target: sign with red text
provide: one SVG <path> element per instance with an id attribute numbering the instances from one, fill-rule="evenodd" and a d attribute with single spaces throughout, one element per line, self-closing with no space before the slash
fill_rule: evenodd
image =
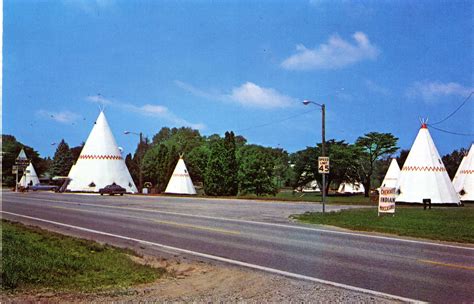
<path id="1" fill-rule="evenodd" d="M 380 191 L 378 209 L 379 216 L 382 213 L 389 213 L 394 214 L 395 210 L 396 188 L 382 187 L 381 186 Z"/>

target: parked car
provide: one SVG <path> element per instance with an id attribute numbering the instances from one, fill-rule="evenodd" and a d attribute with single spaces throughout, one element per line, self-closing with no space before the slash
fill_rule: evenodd
<path id="1" fill-rule="evenodd" d="M 109 194 L 109 195 L 120 194 L 122 197 L 125 192 L 126 194 L 126 189 L 114 183 L 113 184 L 105 186 L 104 188 L 99 189 L 99 190 L 100 195 Z"/>
<path id="2" fill-rule="evenodd" d="M 36 184 L 37 185 L 30 186 L 29 185 L 28 190 L 37 191 L 56 191 L 58 190 L 58 186 L 54 185 Z"/>

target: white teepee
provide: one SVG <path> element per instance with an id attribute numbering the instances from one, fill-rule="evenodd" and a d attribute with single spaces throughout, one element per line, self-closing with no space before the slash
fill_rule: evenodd
<path id="1" fill-rule="evenodd" d="M 20 180 L 19 185 L 26 188 L 28 186 L 32 186 L 40 183 L 36 172 L 32 163 L 30 161 L 30 163 L 26 168 Z"/>
<path id="2" fill-rule="evenodd" d="M 381 185 L 381 187 L 385 187 L 394 188 L 397 186 L 398 179 L 400 174 L 400 169 L 398 164 L 395 158 L 393 158 L 388 169 L 383 181 Z"/>
<path id="3" fill-rule="evenodd" d="M 318 180 L 314 180 L 309 182 L 302 187 L 302 192 L 321 192 L 321 190 L 318 182 L 316 181 Z"/>
<path id="4" fill-rule="evenodd" d="M 181 155 L 171 177 L 167 186 L 165 193 L 180 194 L 187 194 L 192 195 L 197 194 L 185 164 Z"/>
<path id="5" fill-rule="evenodd" d="M 472 144 L 469 153 L 463 158 L 461 163 L 453 180 L 453 183 L 455 190 L 458 194 L 461 201 L 474 201 L 474 144 Z"/>
<path id="6" fill-rule="evenodd" d="M 126 189 L 126 191 L 136 193 L 137 189 L 130 174 L 109 126 L 103 111 L 101 111 L 76 163 L 71 169 L 68 176 L 71 180 L 66 190 L 75 191 L 96 192 L 108 185 L 114 183 Z"/>
<path id="7" fill-rule="evenodd" d="M 350 183 L 342 182 L 339 186 L 337 193 L 344 194 L 356 194 L 363 193 L 365 192 L 365 188 L 363 184 L 358 182 Z"/>
<path id="8" fill-rule="evenodd" d="M 423 199 L 430 199 L 432 204 L 460 204 L 459 200 L 439 154 L 432 139 L 425 123 L 423 123 L 413 144 L 401 171 L 397 187 L 399 194 L 395 202 L 416 203 L 423 203 Z"/>

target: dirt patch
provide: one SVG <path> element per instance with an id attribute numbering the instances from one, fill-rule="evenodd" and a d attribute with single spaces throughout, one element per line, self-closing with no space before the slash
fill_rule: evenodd
<path id="1" fill-rule="evenodd" d="M 167 259 L 151 256 L 131 257 L 136 262 L 154 267 L 165 267 L 169 273 L 155 282 L 126 289 L 105 291 L 92 294 L 47 292 L 32 294 L 2 294 L 0 298 L 1 303 L 101 303 L 185 302 L 206 303 L 213 302 L 254 303 L 323 302 L 394 303 L 395 301 L 321 284 L 298 280 L 242 268 L 199 261 L 192 261 L 175 258 Z"/>

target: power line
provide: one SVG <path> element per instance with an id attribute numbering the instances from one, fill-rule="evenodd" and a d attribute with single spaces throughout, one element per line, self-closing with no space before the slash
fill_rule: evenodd
<path id="1" fill-rule="evenodd" d="M 471 92 L 467 98 L 454 110 L 456 111 L 454 111 L 445 118 L 440 121 L 439 121 L 435 123 L 430 124 L 431 126 L 439 124 L 445 121 L 451 117 L 464 106 L 474 93 L 474 91 L 471 91 Z"/>
<path id="2" fill-rule="evenodd" d="M 253 126 L 246 128 L 235 130 L 235 132 L 240 132 L 258 128 L 265 127 L 274 124 L 280 123 L 284 121 L 286 121 L 296 117 L 300 116 L 316 111 L 321 110 L 318 108 L 311 110 L 296 114 L 282 119 L 277 121 L 274 121 L 258 125 Z"/>
<path id="3" fill-rule="evenodd" d="M 435 127 L 431 124 L 428 124 L 428 126 L 432 128 L 441 132 L 442 132 L 454 135 L 465 136 L 474 136 L 474 133 L 462 133 L 454 132 L 442 129 Z M 472 96 L 472 93 L 471 94 Z"/>

